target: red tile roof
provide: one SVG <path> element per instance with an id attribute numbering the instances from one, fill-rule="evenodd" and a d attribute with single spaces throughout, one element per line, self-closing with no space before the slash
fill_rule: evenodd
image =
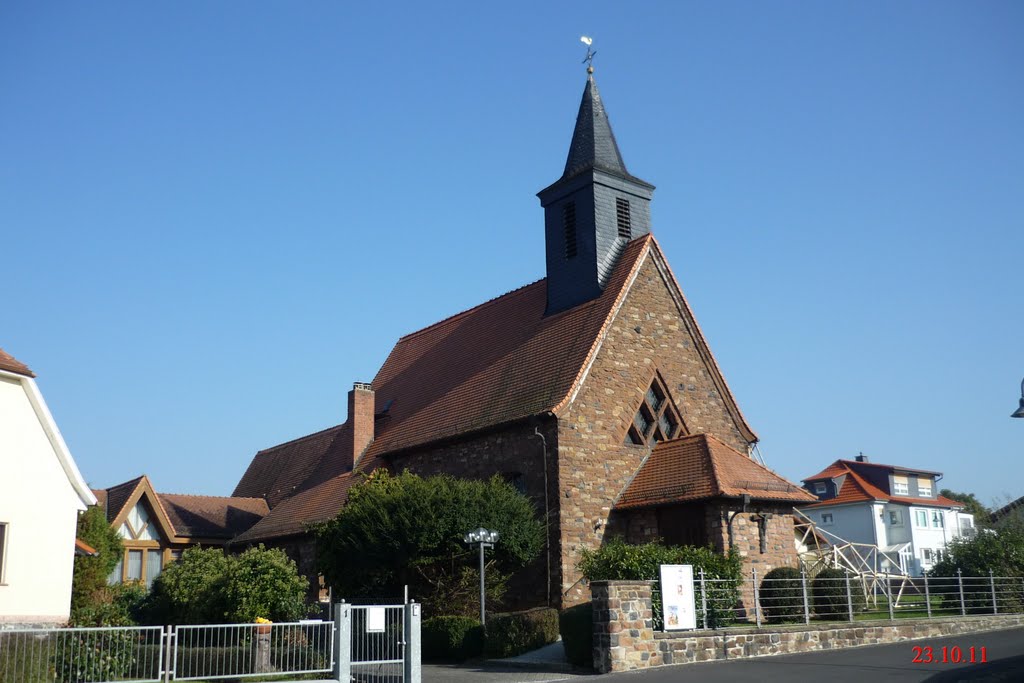
<path id="1" fill-rule="evenodd" d="M 346 468 L 341 454 L 346 447 L 351 447 L 351 430 L 346 423 L 263 450 L 257 453 L 233 492 L 234 496 L 263 497 L 271 508 L 275 507 L 279 502 L 297 492 L 344 472 Z"/>
<path id="2" fill-rule="evenodd" d="M 768 500 L 801 503 L 814 500 L 814 496 L 710 435 L 696 434 L 658 443 L 615 505 L 616 509 L 647 507 L 720 497 L 738 497 L 747 494 L 756 500 Z"/>
<path id="3" fill-rule="evenodd" d="M 839 464 L 842 461 L 837 461 L 819 473 L 810 477 L 805 478 L 803 481 L 807 482 L 822 479 L 829 479 L 846 474 L 851 470 Z"/>
<path id="4" fill-rule="evenodd" d="M 35 377 L 35 375 L 28 367 L 0 348 L 0 370 L 4 370 L 29 377 Z"/>
<path id="5" fill-rule="evenodd" d="M 375 438 L 354 469 L 368 472 L 401 451 L 545 413 L 557 413 L 569 403 L 645 256 L 661 251 L 651 235 L 631 241 L 623 251 L 603 293 L 595 299 L 563 312 L 546 316 L 546 283 L 543 279 L 400 338 L 373 381 L 377 411 L 388 405 L 387 416 L 377 420 Z M 282 508 L 287 498 L 334 480 L 345 472 L 343 453 L 350 452 L 351 432 L 347 423 L 257 453 L 235 490 L 233 495 L 266 497 L 272 512 L 242 538 L 251 541 L 270 528 L 297 534 L 316 509 L 309 495 Z M 712 372 L 741 431 L 754 439 L 712 358 Z M 697 342 L 711 356 L 698 329 Z M 343 497 L 336 481 L 327 487 Z"/>
<path id="6" fill-rule="evenodd" d="M 199 496 L 195 495 L 157 493 L 157 495 L 177 535 L 192 538 L 217 538 L 230 539 L 247 530 L 260 521 L 269 511 L 266 501 L 260 498 Z"/>
<path id="7" fill-rule="evenodd" d="M 203 496 L 180 494 L 162 494 L 153 490 L 159 510 L 153 511 L 164 516 L 172 529 L 168 530 L 181 540 L 193 538 L 210 539 L 229 539 L 248 529 L 265 516 L 269 510 L 266 501 L 260 498 Z M 97 499 L 105 505 L 107 520 L 112 523 L 125 511 L 125 507 L 133 498 L 140 487 L 153 489 L 146 476 L 141 476 L 106 489 L 94 490 Z"/>
<path id="8" fill-rule="evenodd" d="M 231 543 L 249 543 L 303 533 L 309 524 L 326 521 L 336 516 L 347 501 L 348 492 L 353 483 L 360 478 L 348 473 L 333 478 L 285 499 L 266 516 L 247 531 L 236 537 Z"/>
<path id="9" fill-rule="evenodd" d="M 145 475 L 143 475 L 134 479 L 115 485 L 104 490 L 105 494 L 103 498 L 106 504 L 106 514 L 108 522 L 112 522 L 119 516 L 127 502 L 144 479 Z"/>
<path id="10" fill-rule="evenodd" d="M 937 474 L 939 473 L 874 463 L 867 463 L 856 461 L 838 460 L 816 476 L 806 478 L 804 482 L 846 475 L 837 496 L 816 502 L 802 507 L 817 508 L 868 501 L 877 501 L 949 507 L 964 507 L 963 504 L 940 495 L 935 498 L 916 498 L 891 495 L 870 482 L 855 471 L 854 466 L 860 467 L 864 465 L 887 468 L 891 470 Z"/>
<path id="11" fill-rule="evenodd" d="M 75 554 L 83 556 L 95 556 L 99 553 L 91 546 L 80 539 L 76 537 L 75 542 Z"/>

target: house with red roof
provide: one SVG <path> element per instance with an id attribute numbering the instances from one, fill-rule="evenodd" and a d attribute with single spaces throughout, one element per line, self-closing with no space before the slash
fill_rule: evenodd
<path id="1" fill-rule="evenodd" d="M 350 488 L 375 469 L 479 478 L 501 475 L 530 497 L 547 529 L 543 556 L 511 585 L 512 606 L 569 605 L 590 598 L 577 566 L 582 550 L 597 548 L 610 536 L 738 548 L 750 567 L 796 566 L 791 506 L 815 499 L 806 490 L 780 477 L 749 457 L 757 438 L 732 394 L 662 249 L 652 233 L 651 202 L 655 187 L 627 172 L 592 72 L 586 83 L 564 170 L 559 179 L 539 193 L 546 251 L 546 277 L 400 338 L 371 382 L 355 384 L 348 396 L 348 414 L 341 424 L 257 452 L 235 488 L 233 495 L 265 499 L 270 512 L 232 542 L 235 547 L 259 542 L 285 548 L 307 576 L 316 577 L 316 548 L 308 526 L 334 517 L 345 504 Z"/>
<path id="2" fill-rule="evenodd" d="M 143 475 L 126 482 L 93 492 L 105 512 L 108 521 L 121 538 L 124 553 L 107 579 L 110 584 L 134 581 L 150 586 L 166 565 L 178 559 L 188 546 L 223 547 L 233 538 L 244 532 L 264 517 L 269 511 L 267 502 L 261 498 L 204 496 L 184 494 L 157 493 L 148 477 Z"/>
<path id="3" fill-rule="evenodd" d="M 0 626 L 22 625 L 49 626 L 66 623 L 70 614 L 73 565 L 76 552 L 90 552 L 88 545 L 75 543 L 78 514 L 96 501 L 81 475 L 35 380 L 35 374 L 25 365 L 0 348 L 0 509 Z"/>
<path id="4" fill-rule="evenodd" d="M 932 567 L 952 539 L 975 536 L 974 515 L 964 512 L 963 504 L 938 494 L 937 486 L 941 473 L 922 469 L 874 463 L 861 453 L 855 460 L 837 460 L 822 471 L 804 480 L 805 487 L 819 500 L 800 509 L 822 529 L 846 541 L 877 546 L 884 565 L 879 570 L 918 576 Z"/>

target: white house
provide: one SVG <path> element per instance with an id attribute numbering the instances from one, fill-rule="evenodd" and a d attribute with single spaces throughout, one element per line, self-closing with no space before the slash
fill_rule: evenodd
<path id="1" fill-rule="evenodd" d="M 28 368 L 0 348 L 0 513 L 0 627 L 15 624 L 49 625 L 65 623 L 69 616 L 78 513 L 97 502 L 81 475 Z"/>
<path id="2" fill-rule="evenodd" d="M 937 483 L 943 476 L 938 472 L 869 462 L 866 456 L 860 455 L 854 460 L 838 460 L 821 472 L 804 480 L 805 488 L 819 498 L 819 502 L 802 507 L 801 511 L 825 531 L 847 541 L 875 546 L 900 566 L 878 567 L 883 570 L 899 571 L 917 576 L 932 567 L 951 540 L 963 536 L 973 536 L 975 532 L 973 515 L 964 513 L 962 504 L 938 494 Z"/>

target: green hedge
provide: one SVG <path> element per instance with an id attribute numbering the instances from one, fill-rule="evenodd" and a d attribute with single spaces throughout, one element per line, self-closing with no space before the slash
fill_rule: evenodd
<path id="1" fill-rule="evenodd" d="M 760 587 L 759 596 L 762 610 L 769 622 L 780 622 L 789 620 L 802 619 L 804 614 L 803 601 L 803 591 L 800 570 L 789 567 L 778 567 L 765 574 Z"/>
<path id="2" fill-rule="evenodd" d="M 590 669 L 593 665 L 593 607 L 591 602 L 588 602 L 563 610 L 559 616 L 559 626 L 563 645 L 567 659 L 573 666 Z"/>
<path id="3" fill-rule="evenodd" d="M 840 569 L 827 568 L 821 571 L 815 578 L 811 587 L 811 597 L 813 610 L 818 617 L 824 619 L 847 619 L 849 614 L 849 608 L 847 599 L 846 572 Z M 864 611 L 866 604 L 864 590 L 861 579 L 857 577 L 850 577 L 849 596 L 855 614 Z"/>
<path id="4" fill-rule="evenodd" d="M 461 616 L 440 616 L 424 620 L 421 625 L 422 653 L 423 659 L 430 661 L 460 661 L 481 656 L 483 649 L 483 629 L 478 619 Z"/>
<path id="5" fill-rule="evenodd" d="M 559 612 L 553 608 L 538 608 L 521 612 L 495 615 L 489 619 L 485 631 L 484 652 L 490 657 L 498 658 L 515 656 L 541 647 L 557 640 L 559 635 Z"/>
<path id="6" fill-rule="evenodd" d="M 707 622 L 710 628 L 718 628 L 733 622 L 734 608 L 739 600 L 739 587 L 742 581 L 742 559 L 733 549 L 725 556 L 708 547 L 680 546 L 665 546 L 658 542 L 639 545 L 628 544 L 620 538 L 612 538 L 596 551 L 583 549 L 578 567 L 589 581 L 608 580 L 652 580 L 656 582 L 652 589 L 652 603 L 654 630 L 663 629 L 659 567 L 663 564 L 688 564 L 693 566 L 695 579 L 699 570 L 703 569 L 706 579 L 723 579 L 707 583 L 707 615 L 702 614 L 699 594 L 695 595 L 699 626 Z"/>

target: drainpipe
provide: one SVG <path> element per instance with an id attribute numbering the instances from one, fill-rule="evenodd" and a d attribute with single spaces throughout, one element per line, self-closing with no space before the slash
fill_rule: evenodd
<path id="1" fill-rule="evenodd" d="M 546 560 L 546 603 L 550 608 L 551 604 L 551 556 L 550 533 L 550 518 L 548 472 L 548 452 L 546 439 L 543 434 L 539 431 L 539 427 L 535 427 L 535 435 L 542 440 L 544 483 L 545 532 Z"/>

